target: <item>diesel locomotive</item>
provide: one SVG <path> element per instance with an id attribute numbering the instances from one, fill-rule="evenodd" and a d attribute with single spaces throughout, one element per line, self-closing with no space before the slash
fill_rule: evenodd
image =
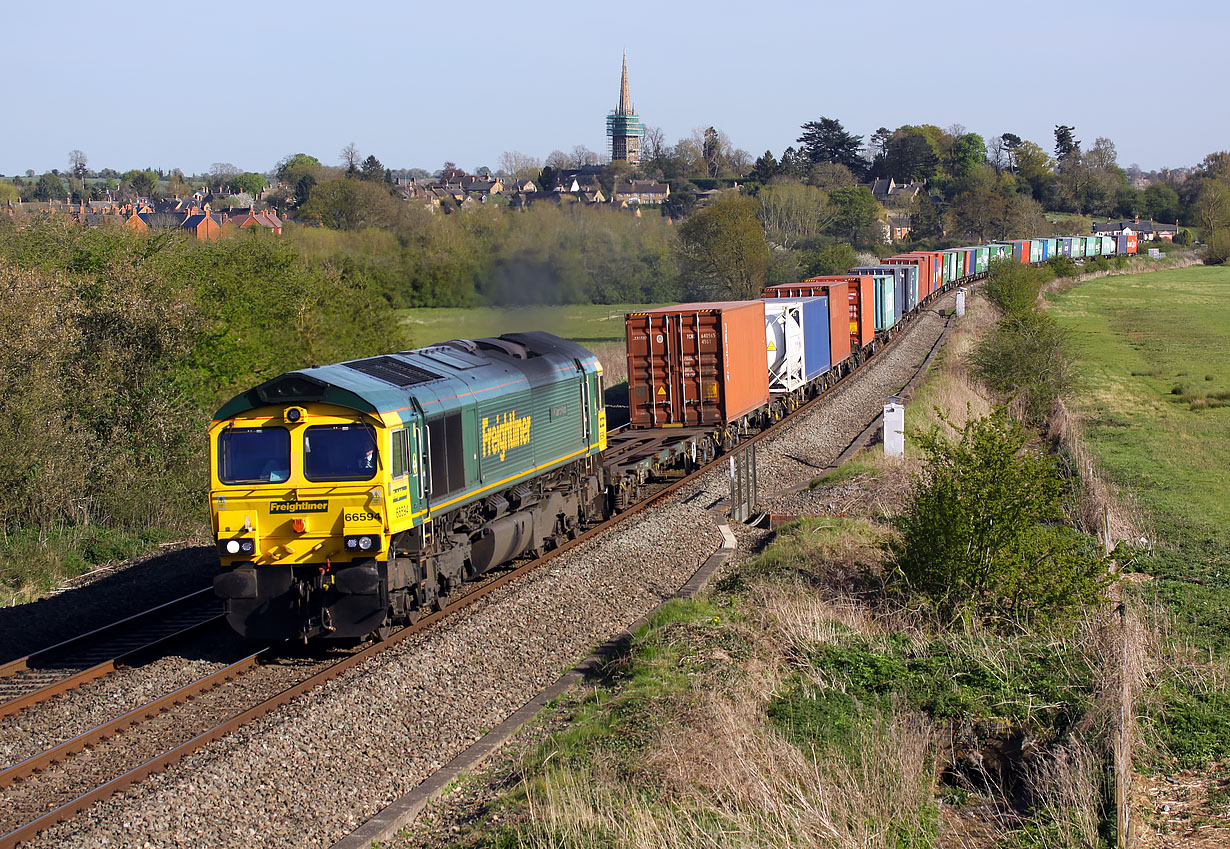
<path id="1" fill-rule="evenodd" d="M 382 636 L 394 623 L 414 621 L 422 611 L 440 607 L 459 584 L 519 555 L 555 546 L 604 514 L 605 485 L 599 460 L 606 443 L 603 370 L 594 353 L 543 331 L 451 342 L 422 349 L 286 373 L 237 396 L 219 410 L 210 426 L 211 510 L 222 569 L 213 582 L 232 626 L 242 635 L 260 639 Z"/>

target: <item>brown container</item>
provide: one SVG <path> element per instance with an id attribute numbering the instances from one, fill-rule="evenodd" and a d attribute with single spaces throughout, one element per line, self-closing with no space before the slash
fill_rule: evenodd
<path id="1" fill-rule="evenodd" d="M 727 425 L 767 404 L 769 396 L 768 373 L 765 356 L 765 312 L 762 300 L 677 305 L 626 314 L 630 423 L 636 428 Z"/>
<path id="2" fill-rule="evenodd" d="M 851 352 L 851 335 L 848 306 L 850 281 L 857 285 L 859 276 L 828 276 L 824 278 L 814 278 L 802 283 L 787 284 L 766 288 L 763 294 L 765 298 L 803 297 L 824 296 L 828 298 L 828 311 L 830 326 L 830 363 L 833 368 L 848 358 Z"/>

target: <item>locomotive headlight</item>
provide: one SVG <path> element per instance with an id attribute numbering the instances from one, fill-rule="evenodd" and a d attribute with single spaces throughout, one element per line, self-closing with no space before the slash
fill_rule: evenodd
<path id="1" fill-rule="evenodd" d="M 239 541 L 231 539 L 225 543 L 225 548 L 227 553 L 232 555 L 239 554 L 241 546 Z"/>
<path id="2" fill-rule="evenodd" d="M 344 537 L 344 547 L 347 552 L 357 553 L 362 552 L 366 553 L 379 551 L 380 547 L 380 537 L 375 535 L 356 535 Z"/>

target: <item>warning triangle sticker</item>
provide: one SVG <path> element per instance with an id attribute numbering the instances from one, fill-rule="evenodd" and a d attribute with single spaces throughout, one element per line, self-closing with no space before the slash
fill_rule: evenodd
<path id="1" fill-rule="evenodd" d="M 666 391 L 664 387 L 659 387 L 659 389 L 657 393 L 659 395 L 667 395 Z"/>
<path id="2" fill-rule="evenodd" d="M 768 351 L 776 351 L 777 349 L 775 342 L 769 341 L 767 348 Z"/>

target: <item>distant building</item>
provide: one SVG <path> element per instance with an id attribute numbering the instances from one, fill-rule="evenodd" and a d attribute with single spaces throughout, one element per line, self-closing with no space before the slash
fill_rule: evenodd
<path id="1" fill-rule="evenodd" d="M 629 89 L 626 58 L 624 54 L 619 103 L 615 111 L 607 116 L 607 134 L 611 141 L 611 161 L 623 160 L 634 166 L 640 164 L 640 141 L 644 134 L 644 125 L 632 106 Z"/>
<path id="2" fill-rule="evenodd" d="M 905 206 L 911 203 L 925 186 L 923 182 L 913 182 L 906 184 L 897 184 L 893 178 L 877 178 L 872 183 L 871 190 L 877 201 L 883 205 Z"/>
<path id="3" fill-rule="evenodd" d="M 1124 220 L 1115 220 L 1093 225 L 1093 234 L 1098 235 L 1118 236 L 1127 231 L 1134 232 L 1140 241 L 1151 241 L 1155 240 L 1172 242 L 1176 238 L 1179 228 L 1179 224 L 1170 225 L 1141 220 L 1137 218 L 1132 221 Z"/>
<path id="4" fill-rule="evenodd" d="M 670 196 L 670 186 L 666 183 L 661 183 L 655 180 L 617 180 L 613 186 L 611 201 L 616 204 L 629 205 L 636 205 L 648 203 L 660 204 Z"/>

